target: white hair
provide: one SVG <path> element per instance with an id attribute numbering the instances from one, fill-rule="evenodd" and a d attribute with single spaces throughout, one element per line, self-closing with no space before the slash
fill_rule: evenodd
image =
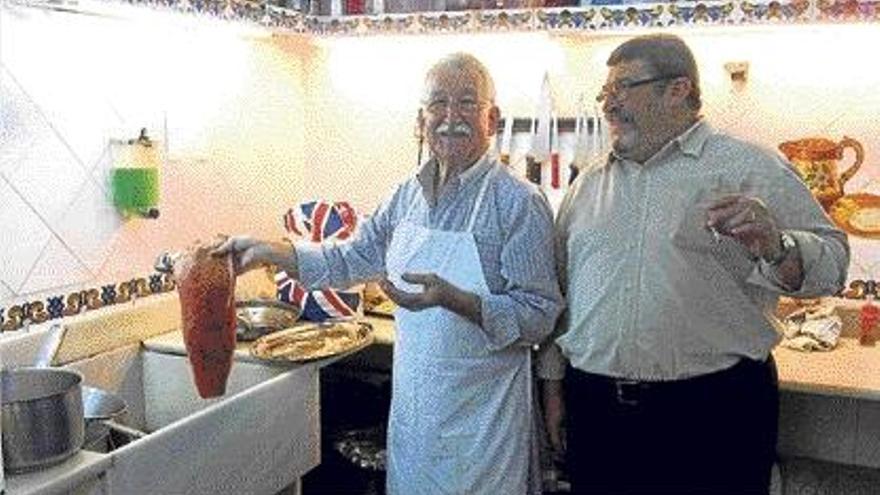
<path id="1" fill-rule="evenodd" d="M 477 75 L 482 89 L 484 90 L 488 99 L 494 103 L 496 95 L 494 82 L 488 70 L 482 62 L 472 55 L 464 52 L 457 52 L 446 56 L 441 59 L 432 66 L 427 73 L 425 78 L 426 84 L 426 89 L 430 87 L 430 80 L 437 74 L 443 71 L 451 70 L 459 72 L 463 74 L 473 74 Z"/>

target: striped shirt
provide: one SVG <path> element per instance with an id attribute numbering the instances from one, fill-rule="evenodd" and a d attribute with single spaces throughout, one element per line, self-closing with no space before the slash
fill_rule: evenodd
<path id="1" fill-rule="evenodd" d="M 295 243 L 301 282 L 310 288 L 344 287 L 385 276 L 385 255 L 396 226 L 405 219 L 432 229 L 464 232 L 483 178 L 494 166 L 500 168 L 487 188 L 481 208 L 477 213 L 473 231 L 482 267 L 491 295 L 481 298 L 481 312 L 488 349 L 497 350 L 515 343 L 532 344 L 542 341 L 550 334 L 563 305 L 556 276 L 553 252 L 553 214 L 545 198 L 539 190 L 515 176 L 490 153 L 458 175 L 450 178 L 437 196 L 433 194 L 434 177 L 437 172 L 436 162 L 430 159 L 411 177 L 401 184 L 358 229 L 356 236 L 350 242 L 317 244 Z"/>
<path id="2" fill-rule="evenodd" d="M 834 227 L 795 172 L 775 154 L 717 132 L 701 120 L 642 164 L 612 156 L 604 166 L 582 173 L 564 198 L 557 220 L 557 251 L 560 280 L 570 308 L 559 322 L 557 345 L 544 346 L 538 358 L 538 375 L 545 379 L 559 379 L 564 375 L 565 357 L 577 369 L 596 374 L 640 380 L 674 380 L 725 369 L 741 358 L 765 359 L 779 339 L 773 314 L 780 294 L 804 297 L 835 294 L 845 282 L 849 253 L 846 235 Z M 706 206 L 724 193 L 741 193 L 762 199 L 779 228 L 792 234 L 803 262 L 804 278 L 801 288 L 793 292 L 780 285 L 771 267 L 752 258 L 746 248 L 730 237 L 722 236 L 717 244 L 706 227 Z"/>

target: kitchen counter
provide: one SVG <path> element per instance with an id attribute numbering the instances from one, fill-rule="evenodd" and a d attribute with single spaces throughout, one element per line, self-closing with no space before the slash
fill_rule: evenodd
<path id="1" fill-rule="evenodd" d="M 196 494 L 201 493 L 276 493 L 285 488 L 299 494 L 299 478 L 320 463 L 319 368 L 332 361 L 326 360 L 291 366 L 275 366 L 267 362 L 254 363 L 244 347 L 238 351 L 225 396 L 205 400 L 198 397 L 192 382 L 180 331 L 166 333 L 112 349 L 103 349 L 89 357 L 69 363 L 65 366 L 83 374 L 87 383 L 119 394 L 129 405 L 122 423 L 148 434 L 109 452 L 81 451 L 58 465 L 31 472 L 6 476 L 6 495 L 50 495 L 66 493 L 96 495 L 140 493 L 144 486 L 152 486 L 156 493 Z M 39 335 L 34 335 L 32 345 L 39 345 Z M 170 454 L 176 459 L 172 464 L 167 461 Z"/>
<path id="2" fill-rule="evenodd" d="M 834 350 L 826 352 L 802 352 L 782 347 L 775 349 L 773 353 L 778 366 L 780 387 L 784 390 L 880 401 L 880 345 L 871 347 L 861 346 L 856 338 L 845 337 L 840 339 L 838 345 Z"/>
<path id="3" fill-rule="evenodd" d="M 310 365 L 315 365 L 319 367 L 325 366 L 357 352 L 340 355 L 305 363 L 286 363 L 282 361 L 269 361 L 252 356 L 249 349 L 251 342 L 239 342 L 236 347 L 235 354 L 235 362 L 249 362 L 264 365 L 277 365 L 291 367 Z M 171 354 L 186 355 L 186 351 L 181 330 L 176 330 L 143 340 L 143 344 L 146 349 Z M 373 345 L 392 345 L 394 336 L 394 319 L 367 316 L 364 320 L 372 325 L 374 338 Z"/>
<path id="4" fill-rule="evenodd" d="M 801 352 L 779 346 L 773 352 L 778 367 L 780 388 L 784 391 L 808 393 L 880 401 L 880 341 L 877 346 L 869 347 L 861 346 L 856 338 L 842 337 L 836 349 L 826 352 Z M 394 341 L 394 320 L 388 318 L 369 317 L 364 318 L 373 325 L 376 338 L 375 344 L 392 346 Z"/>

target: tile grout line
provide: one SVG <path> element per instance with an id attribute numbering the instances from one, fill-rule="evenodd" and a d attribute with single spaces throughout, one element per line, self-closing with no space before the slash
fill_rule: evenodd
<path id="1" fill-rule="evenodd" d="M 22 293 L 24 288 L 41 260 L 45 254 L 52 240 L 51 237 L 47 240 L 44 245 L 41 249 L 39 254 L 34 262 L 28 270 L 18 289 L 17 293 Z"/>
<path id="2" fill-rule="evenodd" d="M 86 183 L 91 181 L 105 196 L 108 191 L 93 175 L 95 166 L 108 156 L 109 147 L 105 146 L 93 166 L 89 169 L 78 155 L 64 138 L 60 132 L 52 123 L 41 107 L 14 76 L 7 65 L 0 63 L 0 67 L 34 107 L 44 123 L 48 126 L 56 137 L 68 151 L 87 177 L 69 204 L 64 206 L 69 207 L 83 191 Z M 87 265 L 62 238 L 51 225 L 24 196 L 21 192 L 14 187 L 9 179 L 4 177 L 5 182 L 9 185 L 20 199 L 36 214 L 53 235 L 71 254 L 79 264 L 83 266 L 91 279 L 97 278 L 97 274 L 90 269 Z M 11 292 L 19 294 L 38 264 L 34 263 L 28 272 L 18 292 L 14 291 Z M 107 102 L 119 120 L 123 120 L 113 105 Z M 44 254 L 48 246 L 48 241 L 37 260 Z M 104 259 L 101 268 L 109 261 Z M 140 240 L 139 235 L 134 236 Z"/>
<path id="3" fill-rule="evenodd" d="M 95 278 L 95 275 L 88 266 L 56 231 L 39 212 L 21 193 L 9 179 L 0 173 L 0 177 L 12 190 L 28 207 L 39 219 L 49 231 L 51 235 L 57 239 L 86 271 L 91 278 Z"/>
<path id="4" fill-rule="evenodd" d="M 26 91 L 24 87 L 13 74 L 9 66 L 0 62 L 0 68 L 6 73 L 9 78 L 33 106 L 38 114 L 56 137 L 68 151 L 76 163 L 86 176 L 86 178 L 103 191 L 105 191 L 104 185 L 100 183 L 93 177 L 92 173 L 94 166 L 90 170 L 85 163 L 48 117 L 44 110 L 32 96 Z M 105 156 L 107 145 L 100 155 L 99 160 Z M 74 198 L 71 203 L 76 200 Z"/>
<path id="5" fill-rule="evenodd" d="M 3 280 L 0 280 L 0 285 L 1 285 L 9 292 L 16 298 L 19 294 Z"/>
<path id="6" fill-rule="evenodd" d="M 96 165 L 107 156 L 109 147 L 105 146 L 93 167 L 89 169 L 56 127 L 52 123 L 45 112 L 32 96 L 28 93 L 6 64 L 0 62 L 0 66 L 9 78 L 13 82 L 32 105 L 44 122 L 70 154 L 79 167 L 83 170 L 86 178 L 69 204 L 64 206 L 69 208 L 82 192 L 86 184 L 90 181 L 106 196 L 107 190 L 92 174 Z M 5 181 L 21 200 L 36 214 L 51 233 L 85 270 L 91 279 L 95 279 L 96 275 L 74 250 L 64 240 L 48 221 L 38 211 L 11 182 L 8 178 L 3 177 Z M 35 270 L 38 263 L 35 262 L 31 267 L 21 285 L 19 293 Z M 48 241 L 36 261 L 39 261 L 48 247 Z M 116 111 L 111 105 L 112 110 L 117 114 L 117 118 L 121 118 Z"/>

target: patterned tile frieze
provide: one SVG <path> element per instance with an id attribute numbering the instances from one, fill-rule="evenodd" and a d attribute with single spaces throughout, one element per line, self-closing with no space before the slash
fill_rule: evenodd
<path id="1" fill-rule="evenodd" d="M 126 0 L 127 3 L 220 19 L 255 23 L 274 30 L 321 36 L 349 36 L 379 34 L 432 34 L 519 31 L 577 32 L 625 30 L 651 28 L 773 23 L 790 24 L 837 21 L 848 22 L 880 22 L 880 0 L 718 0 L 590 5 L 581 7 L 410 13 L 327 17 L 307 15 L 281 6 L 285 0 Z"/>
<path id="2" fill-rule="evenodd" d="M 65 295 L 53 295 L 44 300 L 37 300 L 16 304 L 6 308 L 0 308 L 0 331 L 5 332 L 16 331 L 30 324 L 38 324 L 46 321 L 75 315 L 83 312 L 171 291 L 175 289 L 176 285 L 169 275 L 156 273 L 146 278 L 139 278 L 76 291 Z"/>
<path id="3" fill-rule="evenodd" d="M 80 290 L 64 295 L 49 296 L 45 301 L 37 300 L 16 304 L 6 308 L 0 308 L 0 331 L 5 332 L 16 331 L 31 323 L 38 324 L 46 321 L 75 315 L 87 311 L 107 306 L 128 302 L 136 299 L 164 293 L 174 290 L 177 286 L 168 274 L 155 273 L 146 278 L 139 278 L 94 288 Z M 880 280 L 852 280 L 847 287 L 836 296 L 850 299 L 880 299 Z"/>
<path id="4" fill-rule="evenodd" d="M 718 4 L 697 3 L 693 4 L 672 4 L 668 5 L 667 9 L 675 24 L 681 24 L 685 25 L 692 24 L 706 24 L 710 25 L 715 24 L 731 24 L 742 18 L 742 15 L 738 18 L 734 16 L 736 10 L 736 6 L 734 2 L 727 2 Z M 743 3 L 739 7 L 744 8 Z"/>
<path id="5" fill-rule="evenodd" d="M 752 23 L 770 22 L 801 23 L 811 21 L 813 17 L 810 13 L 810 2 L 806 0 L 793 0 L 789 2 L 785 2 L 773 1 L 765 3 L 759 2 L 751 2 L 747 0 L 742 2 L 740 6 L 747 20 Z"/>
<path id="6" fill-rule="evenodd" d="M 835 0 L 818 0 L 817 9 L 818 9 L 817 18 L 822 21 L 864 21 L 875 22 L 880 21 L 880 1 Z"/>
<path id="7" fill-rule="evenodd" d="M 462 13 L 418 14 L 418 23 L 422 32 L 430 33 L 466 32 L 474 30 L 474 25 L 470 22 L 475 17 L 469 12 Z"/>
<path id="8" fill-rule="evenodd" d="M 865 299 L 870 296 L 876 300 L 880 300 L 880 281 L 872 280 L 851 280 L 847 288 L 842 291 L 839 295 L 849 299 Z"/>
<path id="9" fill-rule="evenodd" d="M 478 12 L 477 17 L 477 29 L 481 31 L 513 31 L 530 29 L 532 24 L 533 11 L 501 11 L 500 12 L 486 11 Z M 593 14 L 593 9 L 587 9 L 582 12 L 584 15 L 588 10 L 591 17 Z"/>
<path id="10" fill-rule="evenodd" d="M 381 34 L 408 32 L 412 29 L 415 24 L 415 20 L 413 16 L 393 16 L 388 15 L 379 17 L 366 17 L 362 18 L 363 29 L 367 32 L 372 33 L 383 33 Z"/>
<path id="11" fill-rule="evenodd" d="M 665 25 L 671 25 L 680 24 L 682 20 L 674 17 L 667 17 L 661 18 L 671 5 L 667 6 L 656 4 L 656 5 L 639 8 L 631 6 L 624 9 L 608 7 L 600 8 L 599 24 L 594 27 L 597 29 L 612 29 L 628 27 L 662 27 Z"/>

